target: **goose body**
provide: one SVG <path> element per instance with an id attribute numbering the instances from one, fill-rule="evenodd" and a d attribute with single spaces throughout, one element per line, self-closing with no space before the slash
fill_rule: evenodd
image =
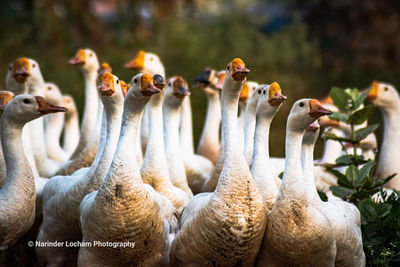
<path id="1" fill-rule="evenodd" d="M 189 200 L 189 196 L 181 189 L 173 185 L 170 179 L 166 155 L 164 147 L 162 102 L 163 96 L 163 91 L 162 93 L 152 96 L 152 97 L 147 107 L 149 118 L 149 136 L 145 155 L 140 170 L 141 176 L 144 182 L 150 185 L 158 192 L 169 200 L 175 208 L 178 215 L 179 216 Z M 163 78 L 159 75 L 156 83 L 157 76 L 153 76 L 155 85 L 160 89 L 164 89 L 165 85 Z M 153 163 L 157 161 L 157 165 Z"/>
<path id="2" fill-rule="evenodd" d="M 400 151 L 398 148 L 400 145 L 400 126 L 398 122 L 398 119 L 400 115 L 400 96 L 394 87 L 391 84 L 374 82 L 371 90 L 367 98 L 373 104 L 374 104 L 381 113 L 383 118 L 383 125 L 384 127 L 382 143 L 379 156 L 379 160 L 376 172 L 376 179 L 383 179 L 393 174 L 398 174 L 384 186 L 389 189 L 393 189 L 400 190 Z"/>
<path id="3" fill-rule="evenodd" d="M 58 176 L 54 177 L 48 182 L 43 191 L 43 220 L 37 240 L 45 242 L 50 241 L 64 240 L 73 242 L 82 240 L 81 230 L 79 226 L 79 207 L 82 200 L 88 193 L 98 189 L 103 180 L 106 175 L 114 154 L 117 145 L 122 117 L 123 103 L 123 97 L 119 79 L 106 71 L 101 77 L 101 82 L 99 89 L 104 106 L 104 110 L 102 130 L 102 141 L 93 164 L 87 171 L 78 173 L 72 176 Z M 77 261 L 78 248 L 68 248 L 64 247 L 56 248 L 38 247 L 36 251 L 41 264 L 53 266 L 75 265 Z"/>
<path id="4" fill-rule="evenodd" d="M 168 80 L 166 90 L 170 93 L 165 95 L 163 102 L 163 114 L 164 136 L 165 153 L 168 159 L 168 165 L 170 177 L 173 185 L 183 190 L 191 198 L 193 194 L 188 184 L 183 157 L 184 157 L 179 137 L 180 107 L 184 98 L 189 94 L 186 83 L 181 77 L 174 77 Z"/>
<path id="5" fill-rule="evenodd" d="M 317 100 L 309 99 L 302 99 L 295 102 L 292 108 L 287 121 L 285 152 L 286 156 L 285 169 L 283 178 L 275 204 L 268 216 L 268 220 L 264 237 L 263 244 L 257 259 L 257 266 L 334 266 L 336 254 L 336 250 L 335 239 L 329 222 L 323 214 L 311 204 L 307 197 L 303 181 L 303 173 L 301 163 L 301 152 L 302 140 L 306 127 L 319 117 L 326 114 L 331 114 L 326 109 L 322 108 Z"/>
<path id="6" fill-rule="evenodd" d="M 224 133 L 225 157 L 224 166 L 216 190 L 212 193 L 202 193 L 193 197 L 184 211 L 180 220 L 181 229 L 173 242 L 171 252 L 171 266 L 252 266 L 260 245 L 266 222 L 266 214 L 261 195 L 259 193 L 240 149 L 237 145 L 237 113 L 240 90 L 248 72 L 241 59 L 234 59 L 227 67 L 222 93 L 222 125 Z"/>
<path id="7" fill-rule="evenodd" d="M 10 91 L 0 91 L 0 122 L 1 122 L 1 118 L 4 110 L 7 104 L 11 101 L 15 94 Z M 2 146 L 1 143 L 1 123 L 0 124 L 0 188 L 2 187 L 5 182 L 6 176 L 6 164 L 4 159 Z"/>
<path id="8" fill-rule="evenodd" d="M 49 113 L 65 111 L 65 108 L 58 107 L 50 104 L 40 96 L 20 95 L 14 98 L 6 107 L 3 114 L 1 124 L 1 131 L 2 145 L 7 171 L 6 182 L 0 190 L 0 251 L 4 251 L 13 244 L 32 227 L 35 219 L 35 213 L 36 197 L 34 176 L 29 164 L 25 157 L 22 142 L 22 128 L 28 122 Z"/>
<path id="9" fill-rule="evenodd" d="M 49 158 L 57 161 L 61 163 L 68 161 L 69 156 L 62 148 L 60 144 L 60 139 L 62 131 L 64 124 L 64 113 L 55 113 L 45 117 L 45 130 L 46 144 L 47 154 Z M 56 105 L 62 106 L 63 102 L 62 95 L 60 90 L 55 84 L 47 82 L 45 85 L 45 92 L 44 96 L 47 101 Z"/>
<path id="10" fill-rule="evenodd" d="M 123 242 L 130 241 L 134 246 L 115 249 L 111 247 L 80 247 L 78 262 L 79 266 L 97 265 L 106 266 L 157 266 L 162 260 L 163 254 L 168 248 L 168 242 L 169 226 L 155 197 L 150 186 L 144 184 L 142 180 L 135 156 L 137 145 L 136 141 L 137 129 L 140 122 L 140 115 L 146 103 L 150 100 L 150 96 L 161 91 L 153 85 L 151 76 L 147 74 L 138 74 L 132 80 L 130 89 L 125 100 L 122 128 L 116 151 L 111 166 L 105 179 L 98 190 L 91 193 L 84 198 L 80 206 L 83 241 L 106 241 Z"/>
<path id="11" fill-rule="evenodd" d="M 365 266 L 365 255 L 363 251 L 362 236 L 360 227 L 361 223 L 360 212 L 353 204 L 343 201 L 332 201 L 324 202 L 319 198 L 314 181 L 314 170 L 313 156 L 314 146 L 319 134 L 319 126 L 316 121 L 307 128 L 302 141 L 302 163 L 304 178 L 304 183 L 306 187 L 306 193 L 312 205 L 318 209 L 329 221 L 335 238 L 336 248 L 336 253 L 335 266 Z"/>
<path id="12" fill-rule="evenodd" d="M 254 150 L 252 160 L 251 171 L 258 188 L 263 197 L 264 203 L 269 212 L 273 207 L 278 193 L 278 187 L 275 180 L 276 178 L 273 173 L 269 157 L 269 137 L 270 125 L 274 116 L 279 110 L 286 98 L 281 92 L 281 89 L 278 83 L 275 82 L 270 85 L 262 85 L 257 88 L 250 101 L 249 104 L 255 100 L 253 96 L 257 94 L 258 102 L 256 105 L 256 109 L 254 112 L 256 116 L 256 123 L 254 135 Z"/>
<path id="13" fill-rule="evenodd" d="M 69 110 L 65 114 L 65 121 L 64 132 L 63 147 L 64 151 L 70 156 L 76 148 L 79 142 L 80 137 L 79 120 L 79 116 L 77 108 L 74 99 L 68 95 L 63 95 L 63 105 Z"/>
<path id="14" fill-rule="evenodd" d="M 217 83 L 219 79 L 219 73 L 216 73 L 216 71 L 211 69 L 206 69 L 197 79 L 198 86 L 203 88 L 203 89 L 206 94 L 208 103 L 207 106 L 206 120 L 204 126 L 198 145 L 197 154 L 205 157 L 209 159 L 215 165 L 217 161 L 220 144 L 219 137 L 219 133 L 221 118 L 221 112 L 220 89 L 222 88 L 217 88 Z M 226 72 L 221 72 L 224 74 Z"/>

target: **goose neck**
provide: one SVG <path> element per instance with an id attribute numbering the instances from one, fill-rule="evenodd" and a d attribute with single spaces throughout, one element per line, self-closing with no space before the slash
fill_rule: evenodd
<path id="1" fill-rule="evenodd" d="M 244 153 L 246 160 L 249 165 L 251 165 L 252 161 L 253 147 L 254 137 L 256 125 L 256 109 L 257 103 L 252 97 L 246 107 L 245 113 L 244 130 Z"/>
<path id="2" fill-rule="evenodd" d="M 164 105 L 163 107 L 164 135 L 165 149 L 167 153 L 181 153 L 181 149 L 179 137 L 180 112 L 179 107 L 171 107 L 168 105 Z"/>
<path id="3" fill-rule="evenodd" d="M 257 121 L 254 134 L 254 141 L 253 143 L 254 147 L 252 163 L 252 166 L 256 167 L 259 166 L 263 166 L 269 162 L 269 138 L 270 126 L 273 118 L 268 118 L 262 117 L 257 116 Z"/>
<path id="4" fill-rule="evenodd" d="M 313 155 L 314 151 L 314 143 L 304 143 L 303 141 L 302 150 L 302 156 L 301 156 L 303 172 L 304 182 L 305 192 L 308 199 L 314 201 L 320 201 L 320 199 L 317 192 L 314 179 L 314 159 Z"/>
<path id="5" fill-rule="evenodd" d="M 188 97 L 188 96 L 184 98 L 181 108 L 181 122 L 180 137 L 181 141 L 182 149 L 183 152 L 190 155 L 195 153 L 194 152 L 193 138 L 192 121 L 192 115 L 190 97 Z"/>
<path id="6" fill-rule="evenodd" d="M 219 142 L 219 130 L 221 119 L 221 104 L 220 97 L 218 93 L 214 93 L 216 94 L 207 94 L 208 102 L 205 125 L 202 135 L 202 139 L 205 135 L 206 136 L 215 143 L 218 144 Z"/>
<path id="7" fill-rule="evenodd" d="M 0 132 L 2 149 L 7 170 L 6 182 L 2 189 L 7 190 L 6 188 L 13 188 L 20 191 L 22 187 L 23 188 L 34 191 L 34 177 L 32 171 L 28 162 L 25 155 L 22 143 L 22 132 L 23 124 L 17 123 L 10 119 L 6 111 L 3 115 L 1 122 L 1 127 Z M 30 193 L 25 192 L 26 196 Z"/>

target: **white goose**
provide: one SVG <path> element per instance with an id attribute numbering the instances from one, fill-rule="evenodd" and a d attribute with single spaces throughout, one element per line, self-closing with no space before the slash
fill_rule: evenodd
<path id="1" fill-rule="evenodd" d="M 400 190 L 400 150 L 397 148 L 400 147 L 400 127 L 398 121 L 400 114 L 400 97 L 396 89 L 390 84 L 378 82 L 373 82 L 371 91 L 366 99 L 370 101 L 375 105 L 382 114 L 384 122 L 383 138 L 379 156 L 379 160 L 376 173 L 376 178 L 381 179 L 385 178 L 393 174 L 397 174 L 394 178 L 385 185 L 385 187 Z"/>
<path id="2" fill-rule="evenodd" d="M 46 143 L 47 153 L 48 157 L 61 163 L 68 161 L 69 156 L 62 148 L 60 144 L 60 139 L 62 131 L 64 124 L 64 113 L 56 113 L 45 117 L 45 129 Z M 45 85 L 45 92 L 44 96 L 47 101 L 56 105 L 62 106 L 63 102 L 62 95 L 60 90 L 55 84 L 47 82 Z"/>
<path id="3" fill-rule="evenodd" d="M 134 59 L 133 59 L 125 65 L 126 68 L 135 70 L 141 73 L 146 73 L 152 75 L 161 75 L 165 80 L 165 69 L 162 63 L 160 58 L 155 53 L 147 52 L 140 50 Z M 138 136 L 138 151 L 137 155 L 138 159 L 138 164 L 141 164 L 143 160 L 143 151 L 146 151 L 149 133 L 149 117 L 147 112 L 147 108 L 145 108 L 141 120 L 141 124 L 138 129 L 140 133 Z"/>
<path id="4" fill-rule="evenodd" d="M 82 237 L 79 225 L 79 206 L 83 198 L 89 193 L 98 189 L 108 171 L 117 145 L 122 117 L 123 105 L 123 97 L 119 79 L 106 71 L 101 77 L 101 83 L 98 89 L 101 93 L 101 99 L 104 105 L 104 110 L 102 128 L 102 141 L 97 153 L 96 158 L 91 166 L 87 171 L 71 176 L 57 176 L 52 178 L 46 185 L 43 191 L 43 220 L 37 240 L 40 241 L 55 241 L 59 240 L 72 241 L 80 241 Z M 36 247 L 36 250 L 39 261 L 43 265 L 59 266 L 68 265 L 76 263 L 78 248 L 57 247 L 59 248 Z"/>
<path id="5" fill-rule="evenodd" d="M 198 147 L 197 154 L 206 157 L 215 165 L 217 161 L 219 148 L 220 148 L 219 133 L 221 118 L 221 110 L 220 91 L 222 87 L 217 88 L 217 83 L 221 74 L 225 75 L 225 72 L 216 73 L 216 71 L 211 69 L 206 69 L 201 75 L 196 78 L 196 82 L 199 87 L 202 87 L 207 96 L 208 101 L 207 108 L 206 118 L 203 130 L 200 138 Z"/>
<path id="6" fill-rule="evenodd" d="M 287 96 L 282 95 L 281 89 L 278 83 L 275 82 L 270 85 L 261 85 L 256 89 L 256 93 L 252 97 L 257 93 L 259 99 L 256 108 L 256 126 L 254 134 L 254 149 L 251 170 L 253 176 L 259 190 L 263 197 L 264 203 L 268 211 L 270 211 L 275 203 L 275 200 L 278 193 L 278 189 L 275 178 L 271 169 L 271 165 L 269 157 L 269 135 L 271 123 L 274 117 L 281 107 Z M 258 90 L 260 90 L 262 94 L 258 94 Z"/>
<path id="7" fill-rule="evenodd" d="M 290 265 L 307 266 L 334 266 L 336 254 L 336 248 L 334 235 L 329 222 L 323 214 L 316 208 L 312 204 L 308 198 L 306 188 L 303 182 L 303 172 L 301 164 L 301 152 L 303 135 L 308 125 L 323 115 L 330 114 L 331 112 L 322 107 L 318 101 L 314 99 L 302 99 L 295 102 L 291 110 L 287 121 L 285 150 L 286 158 L 284 175 L 275 204 L 268 216 L 268 220 L 264 237 L 263 244 L 257 259 L 257 266 L 286 266 Z"/>
<path id="8" fill-rule="evenodd" d="M 237 117 L 239 94 L 245 79 L 249 71 L 241 59 L 236 58 L 228 64 L 222 92 L 222 128 L 224 129 L 225 161 L 217 187 L 214 193 L 202 193 L 193 197 L 184 211 L 180 220 L 182 226 L 180 231 L 172 244 L 170 265 L 175 266 L 237 266 L 252 266 L 260 245 L 266 222 L 266 214 L 262 198 L 257 189 L 242 153 L 237 144 Z"/>
<path id="9" fill-rule="evenodd" d="M 22 129 L 25 124 L 46 114 L 51 113 L 65 111 L 65 108 L 56 106 L 50 104 L 43 98 L 39 96 L 23 95 L 19 95 L 14 98 L 6 107 L 3 114 L 1 124 L 1 133 L 2 145 L 7 171 L 6 181 L 0 192 L 0 251 L 5 250 L 18 240 L 24 234 L 30 229 L 34 222 L 35 216 L 35 206 L 36 198 L 34 176 L 24 153 L 22 142 Z"/>
<path id="10" fill-rule="evenodd" d="M 63 144 L 63 148 L 69 156 L 74 152 L 79 142 L 80 137 L 79 120 L 79 116 L 77 108 L 74 99 L 69 95 L 63 95 L 63 105 L 69 110 L 65 114 L 64 135 Z"/>
<path id="11" fill-rule="evenodd" d="M 84 76 L 85 84 L 85 96 L 84 113 L 82 118 L 82 122 L 79 142 L 74 152 L 71 157 L 71 159 L 78 157 L 80 153 L 84 150 L 91 140 L 92 136 L 95 132 L 97 122 L 99 105 L 99 99 L 98 94 L 96 88 L 96 79 L 98 75 L 99 63 L 96 53 L 90 49 L 79 49 L 73 59 L 69 60 L 69 64 L 81 67 Z"/>
<path id="12" fill-rule="evenodd" d="M 153 96 L 152 97 L 147 107 L 149 118 L 149 136 L 145 155 L 140 170 L 141 176 L 144 182 L 150 185 L 158 192 L 170 200 L 174 206 L 179 217 L 189 200 L 189 196 L 181 189 L 174 186 L 170 179 L 168 165 L 164 145 L 163 114 L 162 108 L 163 92 Z M 154 85 L 161 90 L 163 90 L 165 86 L 164 79 L 159 75 L 153 76 Z"/>
<path id="13" fill-rule="evenodd" d="M 331 201 L 325 202 L 321 201 L 317 192 L 314 180 L 314 163 L 313 158 L 314 146 L 319 134 L 319 125 L 316 120 L 314 123 L 307 127 L 306 131 L 303 137 L 302 146 L 302 162 L 305 190 L 310 203 L 322 213 L 324 214 L 329 221 L 335 238 L 336 248 L 336 253 L 335 266 L 365 266 L 365 255 L 363 251 L 362 236 L 360 227 L 361 223 L 360 212 L 353 204 L 342 201 Z"/>
<path id="14" fill-rule="evenodd" d="M 140 122 L 140 116 L 144 107 L 152 95 L 161 91 L 153 85 L 153 78 L 147 74 L 137 74 L 132 80 L 125 102 L 121 132 L 116 151 L 111 166 L 105 179 L 98 190 L 87 195 L 83 200 L 80 206 L 83 241 L 102 241 L 124 242 L 129 241 L 135 246 L 115 249 L 111 247 L 82 247 L 79 252 L 78 265 L 83 266 L 91 265 L 108 266 L 128 265 L 137 266 L 156 266 L 163 260 L 163 254 L 168 248 L 168 236 L 169 232 L 168 223 L 164 216 L 163 212 L 153 189 L 142 181 L 136 158 L 136 142 L 137 128 Z"/>
<path id="15" fill-rule="evenodd" d="M 30 94 L 38 96 L 44 96 L 45 83 L 38 64 L 35 60 L 26 58 L 17 58 L 14 62 L 10 71 L 11 75 L 7 75 L 6 82 L 7 86 L 14 86 L 9 89 L 12 91 L 28 92 Z M 59 167 L 59 163 L 47 157 L 44 129 L 43 118 L 40 118 L 29 123 L 25 128 L 23 136 L 24 146 L 27 150 L 26 153 L 33 153 L 35 165 L 30 166 L 36 166 L 38 172 L 41 177 L 49 177 L 53 175 Z"/>
<path id="16" fill-rule="evenodd" d="M 0 123 L 3 113 L 3 112 L 7 104 L 13 99 L 14 95 L 15 94 L 9 91 L 0 91 Z M 0 188 L 2 187 L 5 182 L 6 176 L 6 164 L 4 159 L 3 152 L 1 144 L 1 122 L 0 124 Z"/>
<path id="17" fill-rule="evenodd" d="M 90 124 L 93 124 L 92 117 L 94 101 L 98 101 L 97 109 L 96 111 L 95 128 L 91 130 L 89 142 L 85 141 L 87 137 L 82 137 L 81 134 L 87 134 L 83 129 L 84 121 L 82 124 L 80 138 L 80 142 L 87 143 L 80 153 L 79 142 L 70 160 L 63 165 L 57 173 L 57 175 L 69 175 L 89 169 L 87 168 L 92 165 L 99 147 L 104 144 L 105 136 L 104 138 L 105 133 L 101 132 L 102 126 L 103 106 L 97 92 L 96 87 L 100 81 L 100 76 L 106 72 L 111 72 L 111 68 L 108 63 L 102 63 L 96 73 L 94 85 L 97 97 L 91 101 L 91 105 L 85 110 L 84 119 L 86 114 L 90 114 L 87 117 Z M 94 56 L 90 57 L 92 53 L 90 51 L 88 55 L 91 60 L 82 62 L 79 58 L 84 53 L 79 50 L 76 56 L 72 61 L 73 63 L 76 60 L 82 63 L 76 63 L 82 67 L 85 73 L 90 73 L 87 82 L 88 82 L 86 88 L 90 95 L 93 94 L 93 83 L 92 79 L 94 65 L 98 64 L 97 58 L 93 59 Z"/>
<path id="18" fill-rule="evenodd" d="M 168 165 L 170 178 L 174 186 L 181 188 L 190 197 L 194 196 L 190 188 L 189 188 L 184 165 L 183 152 L 181 149 L 179 135 L 179 128 L 180 108 L 185 97 L 190 94 L 187 88 L 187 84 L 180 76 L 170 78 L 167 82 L 166 90 L 163 102 L 163 114 L 164 136 L 165 153 L 168 159 Z"/>

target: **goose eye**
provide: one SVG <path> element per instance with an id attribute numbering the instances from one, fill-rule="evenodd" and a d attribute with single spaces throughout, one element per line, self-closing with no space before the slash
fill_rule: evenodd
<path id="1" fill-rule="evenodd" d="M 33 102 L 29 99 L 25 99 L 24 98 L 23 103 L 28 104 Z"/>
<path id="2" fill-rule="evenodd" d="M 135 83 L 137 83 L 137 79 L 135 77 L 134 82 Z"/>
<path id="3" fill-rule="evenodd" d="M 90 52 L 89 57 L 92 57 L 94 55 L 91 53 Z"/>
<path id="4" fill-rule="evenodd" d="M 119 84 L 119 80 L 117 80 L 117 84 Z"/>
<path id="5" fill-rule="evenodd" d="M 9 66 L 9 70 L 11 71 L 12 70 L 12 66 Z"/>
<path id="6" fill-rule="evenodd" d="M 229 64 L 227 67 L 227 70 L 231 69 L 230 68 Z"/>
<path id="7" fill-rule="evenodd" d="M 32 64 L 32 67 L 35 68 L 36 66 L 36 64 Z"/>
<path id="8" fill-rule="evenodd" d="M 388 87 L 386 87 L 385 86 L 384 91 L 388 91 Z"/>
<path id="9" fill-rule="evenodd" d="M 264 96 L 266 93 L 266 91 L 263 91 Z"/>
<path id="10" fill-rule="evenodd" d="M 151 58 L 150 57 L 150 61 L 153 61 L 155 59 Z"/>
<path id="11" fill-rule="evenodd" d="M 302 102 L 300 102 L 299 105 L 300 107 L 304 107 L 304 103 Z"/>
<path id="12" fill-rule="evenodd" d="M 48 86 L 47 88 L 48 90 L 52 90 L 51 86 Z"/>
<path id="13" fill-rule="evenodd" d="M 258 94 L 261 94 L 261 90 L 258 90 Z"/>
<path id="14" fill-rule="evenodd" d="M 169 86 L 173 85 L 170 83 L 172 82 L 168 83 L 168 87 Z"/>

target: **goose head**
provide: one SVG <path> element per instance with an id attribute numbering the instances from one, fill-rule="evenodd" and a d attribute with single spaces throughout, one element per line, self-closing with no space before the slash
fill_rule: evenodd
<path id="1" fill-rule="evenodd" d="M 245 67 L 245 63 L 239 58 L 235 58 L 228 64 L 225 71 L 225 75 L 223 83 L 223 88 L 229 88 L 229 90 L 226 90 L 224 94 L 235 94 L 233 95 L 239 94 L 246 80 L 247 76 L 250 71 L 250 70 Z M 235 91 L 238 90 L 237 92 Z"/>
<path id="2" fill-rule="evenodd" d="M 98 59 L 96 54 L 93 50 L 89 49 L 79 49 L 76 53 L 74 58 L 70 59 L 67 64 L 69 64 L 81 67 L 84 72 L 94 72 L 98 70 L 99 68 L 99 64 Z"/>
<path id="3" fill-rule="evenodd" d="M 324 116 L 320 118 L 319 121 L 320 126 L 327 127 L 340 128 L 341 124 L 340 122 L 333 120 L 326 116 Z M 336 106 L 334 106 L 332 98 L 329 96 L 326 97 L 319 101 L 324 107 L 332 111 L 339 111 Z"/>
<path id="4" fill-rule="evenodd" d="M 50 113 L 62 112 L 66 112 L 67 108 L 54 105 L 45 100 L 46 99 L 40 96 L 27 95 L 23 94 L 15 97 L 6 107 L 4 111 L 5 115 L 7 113 L 9 117 L 11 117 L 13 121 L 22 125 L 30 121 Z"/>
<path id="5" fill-rule="evenodd" d="M 62 95 L 60 90 L 56 84 L 47 82 L 45 84 L 45 91 L 44 96 L 47 101 L 51 103 L 61 104 L 63 102 L 62 99 Z"/>
<path id="6" fill-rule="evenodd" d="M 12 100 L 15 95 L 13 92 L 7 91 L 0 91 L 0 113 L 2 113 L 5 109 L 5 108 L 10 101 Z"/>
<path id="7" fill-rule="evenodd" d="M 319 101 L 315 99 L 301 99 L 296 101 L 293 105 L 288 118 L 287 125 L 288 129 L 295 132 L 299 132 L 303 133 L 307 126 L 308 126 L 319 118 L 323 116 L 332 114 L 331 111 L 323 107 Z"/>
<path id="8" fill-rule="evenodd" d="M 168 79 L 165 91 L 165 95 L 164 100 L 169 106 L 174 107 L 178 107 L 182 104 L 183 100 L 185 97 L 190 95 L 186 81 L 181 77 L 179 76 L 175 76 Z"/>
<path id="9" fill-rule="evenodd" d="M 68 95 L 63 95 L 62 98 L 63 106 L 67 109 L 66 114 L 67 115 L 71 115 L 75 113 L 77 113 L 77 108 L 74 100 L 72 96 Z"/>
<path id="10" fill-rule="evenodd" d="M 378 82 L 374 81 L 370 87 L 371 87 L 371 89 L 366 99 L 378 107 L 381 108 L 385 109 L 398 108 L 399 104 L 399 96 L 395 88 L 391 85 L 387 83 Z"/>
<path id="11" fill-rule="evenodd" d="M 18 94 L 27 93 L 38 94 L 43 92 L 34 92 L 29 89 L 33 88 L 37 88 L 43 85 L 43 77 L 39 65 L 35 60 L 24 57 L 15 59 L 9 66 L 8 71 L 6 78 L 6 88 L 10 91 L 17 95 Z"/>
<path id="12" fill-rule="evenodd" d="M 147 73 L 153 75 L 158 74 L 163 76 L 165 72 L 164 67 L 159 57 L 155 54 L 150 52 L 146 52 L 142 50 L 140 50 L 134 59 L 133 59 L 129 62 L 125 64 L 125 68 L 132 69 L 142 73 Z"/>
<path id="13" fill-rule="evenodd" d="M 117 105 L 123 102 L 124 97 L 123 94 L 121 87 L 121 83 L 117 76 L 113 75 L 109 72 L 104 72 L 100 77 L 100 84 L 97 88 L 104 106 L 110 106 Z"/>
<path id="14" fill-rule="evenodd" d="M 216 88 L 217 84 L 219 80 L 218 74 L 214 69 L 210 68 L 206 68 L 201 74 L 195 77 L 194 82 L 194 87 L 198 87 L 203 89 L 204 90 L 206 94 L 217 94 L 222 87 L 220 88 Z"/>
<path id="15" fill-rule="evenodd" d="M 318 138 L 320 130 L 320 125 L 318 122 L 318 120 L 315 121 L 306 127 L 305 132 L 303 138 L 303 144 L 308 145 L 314 145 Z"/>
<path id="16" fill-rule="evenodd" d="M 154 85 L 154 81 L 152 76 L 148 74 L 137 74 L 132 78 L 128 92 L 126 97 L 127 99 L 131 97 L 142 99 L 146 99 L 148 101 L 152 95 L 157 94 L 161 92 L 161 90 Z"/>
<path id="17" fill-rule="evenodd" d="M 259 99 L 258 102 L 256 112 L 257 116 L 261 116 L 266 117 L 273 118 L 279 110 L 283 104 L 287 97 L 282 94 L 282 90 L 277 82 L 274 82 L 270 85 L 261 85 L 257 87 L 255 92 L 253 95 L 257 95 Z"/>
<path id="18" fill-rule="evenodd" d="M 110 65 L 108 63 L 104 62 L 100 65 L 100 66 L 98 70 L 97 71 L 96 85 L 99 86 L 101 82 L 101 76 L 106 72 L 112 73 L 112 69 Z"/>

